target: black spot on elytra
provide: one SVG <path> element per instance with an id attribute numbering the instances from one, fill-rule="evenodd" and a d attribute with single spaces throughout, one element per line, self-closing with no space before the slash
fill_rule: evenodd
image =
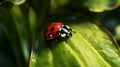
<path id="1" fill-rule="evenodd" d="M 60 31 L 57 31 L 56 34 L 59 35 L 60 33 Z"/>
<path id="2" fill-rule="evenodd" d="M 52 27 L 51 30 L 52 31 L 56 28 Z"/>

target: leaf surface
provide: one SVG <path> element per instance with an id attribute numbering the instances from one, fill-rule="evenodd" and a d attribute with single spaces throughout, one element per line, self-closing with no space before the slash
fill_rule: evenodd
<path id="1" fill-rule="evenodd" d="M 62 21 L 73 29 L 73 33 L 72 37 L 67 40 L 68 41 L 63 40 L 59 41 L 44 41 L 43 34 L 41 31 L 41 35 L 35 43 L 33 48 L 30 60 L 30 67 L 119 67 L 120 65 L 120 54 L 117 43 L 115 41 L 113 37 L 100 25 L 96 23 L 95 22 L 97 21 L 92 21 L 85 19 L 75 19 L 77 20 L 71 19 L 64 19 L 60 21 Z"/>

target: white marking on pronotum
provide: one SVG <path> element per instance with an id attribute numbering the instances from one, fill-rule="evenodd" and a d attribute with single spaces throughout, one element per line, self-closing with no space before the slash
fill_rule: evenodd
<path id="1" fill-rule="evenodd" d="M 65 32 L 64 34 L 59 35 L 62 37 L 66 37 L 66 36 Z"/>
<path id="2" fill-rule="evenodd" d="M 70 28 L 70 27 L 66 25 L 65 25 L 69 30 Z"/>

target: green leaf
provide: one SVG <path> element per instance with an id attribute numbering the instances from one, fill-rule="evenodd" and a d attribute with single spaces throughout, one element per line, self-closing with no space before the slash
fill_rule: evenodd
<path id="1" fill-rule="evenodd" d="M 16 5 L 20 5 L 24 3 L 26 0 L 9 0 L 10 2 Z"/>
<path id="2" fill-rule="evenodd" d="M 93 22 L 97 22 L 95 21 L 91 21 L 87 19 L 79 18 L 81 19 L 76 19 L 70 18 L 72 19 L 67 19 L 64 16 L 62 19 L 58 19 L 58 21 L 60 20 L 64 23 L 71 27 L 73 31 L 73 36 L 66 41 L 61 40 L 55 41 L 57 40 L 51 41 L 45 41 L 43 36 L 43 32 L 41 32 L 39 38 L 36 40 L 34 46 L 33 44 L 33 49 L 31 54 L 30 63 L 30 67 L 112 67 L 119 67 L 120 65 L 120 54 L 117 43 L 116 42 L 111 35 L 99 24 Z M 63 19 L 64 17 L 65 19 Z"/>
<path id="3" fill-rule="evenodd" d="M 115 36 L 118 41 L 120 41 L 120 25 L 117 25 L 115 29 Z"/>
<path id="4" fill-rule="evenodd" d="M 89 8 L 89 10 L 97 12 L 101 12 L 105 10 L 110 10 L 115 8 L 118 7 L 119 3 L 120 5 L 120 0 L 103 0 L 105 1 L 101 0 L 88 0 L 83 4 Z"/>
<path id="5" fill-rule="evenodd" d="M 97 12 L 102 12 L 106 10 L 110 10 L 115 8 L 118 7 L 118 6 L 120 2 L 120 0 L 103 0 L 105 1 L 101 0 L 63 0 L 65 1 L 57 0 L 52 0 L 52 7 L 55 9 L 62 9 L 60 8 L 65 9 L 69 9 L 69 10 L 73 9 L 73 11 L 76 7 L 77 10 L 81 10 L 81 8 L 86 8 L 90 10 L 90 11 Z"/>
<path id="6" fill-rule="evenodd" d="M 48 10 L 50 0 L 37 0 L 39 1 L 33 0 L 28 1 L 24 0 L 4 0 L 0 2 L 0 10 L 1 8 L 0 13 L 0 27 L 2 27 L 5 32 L 5 34 L 7 38 L 10 43 L 11 49 L 13 51 L 15 59 L 16 65 L 20 67 L 24 67 L 27 66 L 29 59 L 30 54 L 32 45 L 33 43 L 34 38 L 36 35 L 37 30 L 38 32 L 38 25 L 41 30 L 42 23 L 41 25 L 41 22 L 43 22 L 45 17 L 47 17 L 47 13 L 49 13 L 45 10 Z M 33 7 L 33 6 L 37 4 L 37 6 Z M 33 5 L 33 1 L 35 2 Z M 12 2 L 13 4 L 10 3 Z M 25 4 L 22 4 L 23 3 Z"/>
<path id="7" fill-rule="evenodd" d="M 12 59 L 14 58 L 10 56 L 14 56 L 13 55 L 10 49 L 12 48 L 9 46 L 9 42 L 7 40 L 6 35 L 5 35 L 3 30 L 1 26 L 0 28 L 0 60 L 1 58 L 0 62 L 0 66 L 3 67 L 11 67 L 16 66 L 16 63 L 14 61 L 16 60 Z M 6 48 L 6 46 L 7 46 L 7 47 Z M 6 63 L 6 64 L 5 65 L 5 63 Z"/>
<path id="8" fill-rule="evenodd" d="M 14 57 L 17 66 L 21 67 L 25 67 L 27 65 L 26 58 L 28 59 L 28 57 L 24 56 L 24 53 L 22 48 L 23 48 L 22 44 L 24 43 L 25 46 L 26 44 L 25 43 L 27 42 L 23 42 L 23 40 L 21 36 L 22 34 L 21 33 L 21 29 L 20 31 L 21 27 L 23 28 L 25 26 L 22 26 L 20 27 L 22 21 L 23 23 L 23 21 L 20 10 L 18 7 L 14 8 L 11 7 L 13 7 L 10 3 L 6 4 L 6 3 L 3 4 L 2 5 L 0 8 L 1 9 L 0 14 L 1 21 L 0 19 L 1 22 L 0 23 L 2 28 L 5 33 L 3 34 L 5 34 L 7 39 L 10 43 L 11 44 L 9 44 L 12 50 L 10 51 L 13 51 L 14 55 L 15 59 Z M 29 52 L 26 52 L 26 56 L 28 53 Z M 7 45 L 4 47 L 9 47 Z M 4 6 L 5 5 L 7 6 Z"/>

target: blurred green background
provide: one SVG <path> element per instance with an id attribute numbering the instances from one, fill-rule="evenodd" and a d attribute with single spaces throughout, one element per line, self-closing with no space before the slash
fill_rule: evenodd
<path id="1" fill-rule="evenodd" d="M 59 16 L 75 16 L 77 17 L 82 16 L 86 16 L 89 18 L 90 18 L 94 19 L 98 21 L 109 30 L 112 34 L 117 40 L 120 45 L 120 7 L 115 5 L 118 4 L 119 4 L 119 0 L 114 0 L 116 1 L 107 0 L 103 1 L 97 0 L 100 2 L 98 2 L 94 0 L 87 0 L 81 1 L 83 0 L 77 0 L 73 1 L 67 0 L 63 1 L 59 0 L 49 0 L 51 1 L 45 0 L 25 0 L 2 0 L 0 2 L 0 67 L 28 67 L 29 63 L 29 59 L 32 47 L 37 35 L 39 34 L 39 32 L 43 31 L 46 25 L 50 23 L 43 23 L 46 22 L 52 16 L 56 15 Z M 111 9 L 114 8 L 115 6 L 115 9 Z"/>

